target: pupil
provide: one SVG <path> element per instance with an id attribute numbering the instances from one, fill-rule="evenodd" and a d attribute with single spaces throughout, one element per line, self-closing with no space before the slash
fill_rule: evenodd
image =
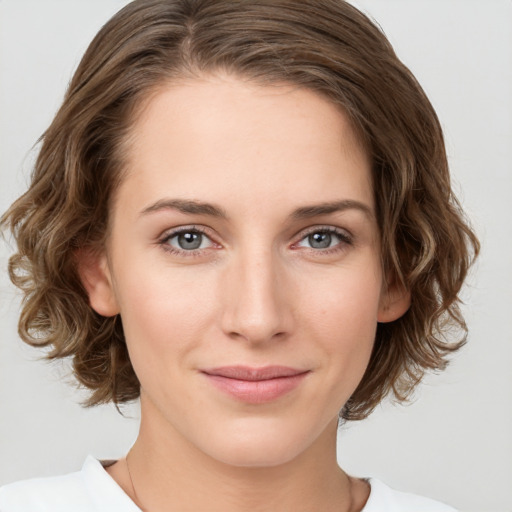
<path id="1" fill-rule="evenodd" d="M 200 247 L 201 243 L 201 234 L 188 232 L 187 233 L 183 233 L 178 236 L 178 243 L 182 249 L 196 249 Z"/>
<path id="2" fill-rule="evenodd" d="M 328 248 L 331 243 L 331 233 L 323 233 L 319 232 L 321 233 L 316 233 L 309 235 L 309 239 L 310 245 L 314 248 Z"/>

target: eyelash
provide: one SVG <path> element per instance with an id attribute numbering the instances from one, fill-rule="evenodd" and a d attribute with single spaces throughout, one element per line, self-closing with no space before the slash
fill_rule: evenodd
<path id="1" fill-rule="evenodd" d="M 293 245 L 295 246 L 309 236 L 316 233 L 328 234 L 337 236 L 341 241 L 333 247 L 322 249 L 309 248 L 309 250 L 322 255 L 327 255 L 342 251 L 348 246 L 353 245 L 353 238 L 349 233 L 341 229 L 328 226 L 319 226 L 310 229 L 303 233 L 299 241 Z M 169 241 L 183 233 L 195 233 L 203 235 L 211 240 L 206 231 L 202 228 L 198 226 L 191 226 L 176 229 L 165 234 L 158 242 L 166 252 L 179 256 L 190 257 L 195 257 L 202 256 L 204 249 L 194 249 L 190 250 L 178 249 L 169 244 Z"/>
<path id="2" fill-rule="evenodd" d="M 333 235 L 337 236 L 340 240 L 339 243 L 332 247 L 321 249 L 309 248 L 309 250 L 322 255 L 326 255 L 336 253 L 345 250 L 347 246 L 353 246 L 353 237 L 345 230 L 329 226 L 316 226 L 303 233 L 299 242 L 299 243 L 311 235 L 317 233 Z"/>
<path id="3" fill-rule="evenodd" d="M 183 233 L 198 233 L 207 237 L 210 238 L 205 230 L 200 227 L 196 226 L 187 227 L 179 228 L 170 232 L 166 233 L 159 243 L 166 252 L 176 255 L 187 257 L 197 257 L 202 255 L 202 249 L 188 250 L 178 249 L 170 245 L 169 241 Z"/>

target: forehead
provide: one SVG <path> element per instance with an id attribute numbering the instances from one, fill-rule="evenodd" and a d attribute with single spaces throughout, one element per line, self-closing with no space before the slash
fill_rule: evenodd
<path id="1" fill-rule="evenodd" d="M 313 91 L 286 84 L 262 86 L 229 76 L 210 76 L 200 79 L 185 80 L 162 87 L 148 99 L 133 124 L 126 157 L 127 173 L 121 188 L 129 188 L 141 202 L 148 202 L 159 196 L 170 195 L 213 202 L 252 204 L 254 210 L 277 206 L 292 207 L 292 203 L 312 204 L 312 199 L 324 202 L 348 199 L 364 201 L 373 209 L 369 160 L 344 111 Z"/>

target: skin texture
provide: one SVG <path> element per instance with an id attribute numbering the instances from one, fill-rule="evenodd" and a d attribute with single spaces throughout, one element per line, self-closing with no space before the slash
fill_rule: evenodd
<path id="1" fill-rule="evenodd" d="M 81 272 L 93 309 L 106 316 L 120 313 L 132 363 L 141 383 L 141 430 L 129 457 L 136 497 L 123 459 L 107 470 L 132 498 L 152 512 L 178 510 L 361 510 L 368 496 L 368 484 L 348 477 L 336 464 L 337 414 L 362 378 L 370 356 L 378 321 L 389 322 L 401 316 L 409 305 L 408 295 L 392 288 L 384 292 L 369 160 L 342 111 L 314 92 L 287 85 L 259 86 L 230 76 L 218 75 L 174 83 L 154 94 L 133 126 L 127 158 L 129 167 L 111 209 L 111 232 L 105 254 L 82 257 Z M 238 400 L 214 387 L 202 370 L 225 365 L 283 365 L 309 372 L 293 391 L 259 405 Z M 226 219 L 202 213 L 185 213 L 161 204 L 170 199 L 207 202 L 222 208 Z M 342 210 L 301 218 L 289 217 L 299 207 L 350 200 Z M 199 249 L 183 249 L 183 239 L 172 233 L 176 228 L 201 229 Z M 325 229 L 334 230 L 325 248 L 315 240 Z"/>

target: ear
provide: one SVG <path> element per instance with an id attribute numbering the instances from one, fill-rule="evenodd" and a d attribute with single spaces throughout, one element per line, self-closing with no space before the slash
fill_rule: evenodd
<path id="1" fill-rule="evenodd" d="M 98 251 L 91 248 L 80 248 L 75 253 L 79 277 L 88 295 L 90 306 L 99 314 L 106 317 L 114 316 L 119 313 L 119 309 L 113 286 L 111 273 L 108 264 L 107 258 L 104 251 Z"/>
<path id="2" fill-rule="evenodd" d="M 395 282 L 395 283 L 387 285 L 387 289 L 384 289 L 380 301 L 377 321 L 380 323 L 386 323 L 394 321 L 403 316 L 409 308 L 411 303 L 411 293 L 404 286 Z"/>

